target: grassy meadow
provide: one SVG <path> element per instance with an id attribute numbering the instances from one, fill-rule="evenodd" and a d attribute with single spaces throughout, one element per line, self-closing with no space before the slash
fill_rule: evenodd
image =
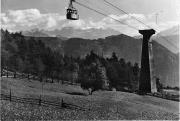
<path id="1" fill-rule="evenodd" d="M 1 99 L 1 120 L 8 120 L 6 121 L 15 120 L 33 121 L 36 120 L 96 120 L 103 120 L 107 119 L 112 120 L 121 120 L 125 119 L 132 120 L 141 120 L 139 119 L 147 120 L 145 119 L 152 120 L 179 120 L 179 102 L 172 101 L 154 97 L 150 96 L 142 96 L 132 93 L 123 92 L 117 91 L 97 91 L 92 94 L 94 95 L 88 95 L 88 92 L 82 89 L 78 86 L 68 85 L 62 85 L 59 83 L 42 83 L 38 81 L 23 79 L 1 78 L 1 93 L 5 94 L 9 94 L 10 88 L 13 96 L 22 97 L 30 97 L 38 99 L 40 95 L 42 95 L 42 99 L 51 101 L 60 102 L 62 98 L 65 103 L 73 104 L 88 109 L 84 111 L 82 110 L 63 108 L 51 106 L 42 106 L 22 103 L 6 101 Z"/>

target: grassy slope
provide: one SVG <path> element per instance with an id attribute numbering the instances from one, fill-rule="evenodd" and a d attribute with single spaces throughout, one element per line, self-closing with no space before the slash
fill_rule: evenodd
<path id="1" fill-rule="evenodd" d="M 43 98 L 47 100 L 58 101 L 63 98 L 65 102 L 70 103 L 84 107 L 90 109 L 86 111 L 65 109 L 59 109 L 52 107 L 44 107 L 33 105 L 28 104 L 14 103 L 7 101 L 1 101 L 1 107 L 2 111 L 1 112 L 2 119 L 9 120 L 15 118 L 15 119 L 30 120 L 45 119 L 49 120 L 51 119 L 55 120 L 68 119 L 127 119 L 178 119 L 178 114 L 179 110 L 178 106 L 178 102 L 171 101 L 154 97 L 146 96 L 140 96 L 135 94 L 122 92 L 101 91 L 95 92 L 92 96 L 80 95 L 73 95 L 74 93 L 79 94 L 86 94 L 87 92 L 82 90 L 80 87 L 74 86 L 62 85 L 57 83 L 49 84 L 44 84 Z M 23 80 L 1 78 L 1 91 L 4 93 L 8 93 L 10 86 L 14 95 L 24 97 L 34 97 L 38 98 L 42 93 L 41 89 L 42 85 L 40 82 L 31 80 L 30 81 L 22 79 Z"/>

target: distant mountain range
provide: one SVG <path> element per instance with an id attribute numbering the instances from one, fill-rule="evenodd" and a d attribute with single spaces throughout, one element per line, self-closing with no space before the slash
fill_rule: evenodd
<path id="1" fill-rule="evenodd" d="M 168 49 L 172 52 L 175 53 L 179 53 L 179 32 L 180 34 L 178 26 L 175 26 L 171 28 L 160 32 L 155 35 L 152 36 L 153 41 L 154 40 Z M 134 38 L 139 39 L 143 38 L 143 36 L 141 35 L 137 35 L 139 36 L 134 36 Z"/>
<path id="2" fill-rule="evenodd" d="M 21 33 L 25 36 L 39 37 L 51 37 L 49 35 L 44 32 L 42 31 L 44 30 L 35 29 L 33 29 L 29 31 L 24 31 Z"/>
<path id="3" fill-rule="evenodd" d="M 83 57 L 93 49 L 97 54 L 107 57 L 111 56 L 112 52 L 116 52 L 119 58 L 123 58 L 128 61 L 132 63 L 138 62 L 140 65 L 141 57 L 141 52 L 142 36 L 131 37 L 110 29 L 105 30 L 101 29 L 89 29 L 85 30 L 75 29 L 70 27 L 66 27 L 60 30 L 47 31 L 43 30 L 35 30 L 27 32 L 22 32 L 26 36 L 33 36 L 44 41 L 45 44 L 55 50 L 57 50 L 63 54 L 76 57 Z M 154 36 L 152 37 L 153 41 L 154 67 L 154 71 L 156 76 L 160 77 L 164 85 L 173 86 L 179 86 L 179 50 L 171 45 L 173 44 L 178 47 L 179 39 L 179 33 L 177 27 L 172 28 L 167 30 L 160 33 L 163 37 Z M 164 38 L 168 39 L 169 41 L 168 43 Z"/>
<path id="4" fill-rule="evenodd" d="M 51 31 L 45 30 L 41 30 L 35 29 L 28 31 L 24 31 L 23 34 L 25 36 L 43 37 L 58 37 L 63 39 L 72 38 L 78 38 L 89 39 L 93 39 L 104 38 L 108 36 L 121 34 L 121 33 L 112 29 L 96 29 L 92 28 L 88 29 L 76 29 L 72 27 L 65 27 L 60 30 L 56 29 Z"/>
<path id="5" fill-rule="evenodd" d="M 119 34 L 121 35 L 116 35 L 107 37 L 103 39 L 98 39 L 92 40 L 88 39 L 76 38 L 72 38 L 68 39 L 65 41 L 59 38 L 55 37 L 36 37 L 35 39 L 39 40 L 39 39 L 43 40 L 45 44 L 53 49 L 57 50 L 63 54 L 76 57 L 83 57 L 87 54 L 92 50 L 93 50 L 98 54 L 105 57 L 111 57 L 112 52 L 116 52 L 119 58 L 123 58 L 127 61 L 129 61 L 132 63 L 138 62 L 140 65 L 141 57 L 141 49 L 142 39 L 136 39 L 123 34 Z M 161 80 L 164 85 L 173 86 L 179 86 L 179 54 L 177 54 L 173 53 L 163 46 L 157 42 L 153 40 L 153 44 L 154 64 L 153 62 L 154 68 L 154 72 L 156 76 L 160 77 Z"/>
<path id="6" fill-rule="evenodd" d="M 114 35 L 119 35 L 123 33 L 121 33 L 111 29 L 94 29 L 94 28 L 82 30 L 83 29 L 77 29 L 70 27 L 65 27 L 60 30 L 54 30 L 50 31 L 44 30 L 34 29 L 29 31 L 25 31 L 21 33 L 25 36 L 43 37 L 57 37 L 61 39 L 62 40 L 66 40 L 70 38 L 76 38 L 89 39 L 93 40 L 94 39 L 103 38 Z M 179 51 L 179 46 L 178 48 L 179 42 L 179 31 L 178 26 L 175 26 L 167 30 L 161 32 L 155 36 L 152 37 L 152 39 L 156 41 L 171 51 L 175 53 L 178 53 Z M 136 36 L 133 38 L 138 39 L 142 38 L 142 36 Z M 167 41 L 168 39 L 168 43 Z"/>
<path id="7" fill-rule="evenodd" d="M 175 53 L 178 53 L 179 51 L 179 32 L 180 34 L 178 26 L 175 26 L 167 30 L 163 31 L 159 33 L 155 36 L 152 38 L 154 39 L 159 43 L 170 50 L 171 51 Z"/>

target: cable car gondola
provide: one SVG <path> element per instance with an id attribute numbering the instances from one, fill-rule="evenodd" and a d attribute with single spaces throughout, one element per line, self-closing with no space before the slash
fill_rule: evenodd
<path id="1" fill-rule="evenodd" d="M 78 20 L 79 18 L 78 12 L 76 8 L 74 8 L 72 2 L 75 2 L 75 0 L 70 0 L 69 6 L 67 10 L 66 18 L 70 20 Z"/>

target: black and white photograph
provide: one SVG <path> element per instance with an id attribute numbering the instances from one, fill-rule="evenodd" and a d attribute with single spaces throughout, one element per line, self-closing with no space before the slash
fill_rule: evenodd
<path id="1" fill-rule="evenodd" d="M 179 48 L 180 32 L 180 0 L 1 0 L 0 27 L 1 27 L 0 40 L 0 69 L 0 113 L 1 121 L 50 121 L 73 120 L 165 120 L 180 120 L 180 112 L 179 107 L 180 103 L 179 64 L 179 58 L 180 52 Z"/>

